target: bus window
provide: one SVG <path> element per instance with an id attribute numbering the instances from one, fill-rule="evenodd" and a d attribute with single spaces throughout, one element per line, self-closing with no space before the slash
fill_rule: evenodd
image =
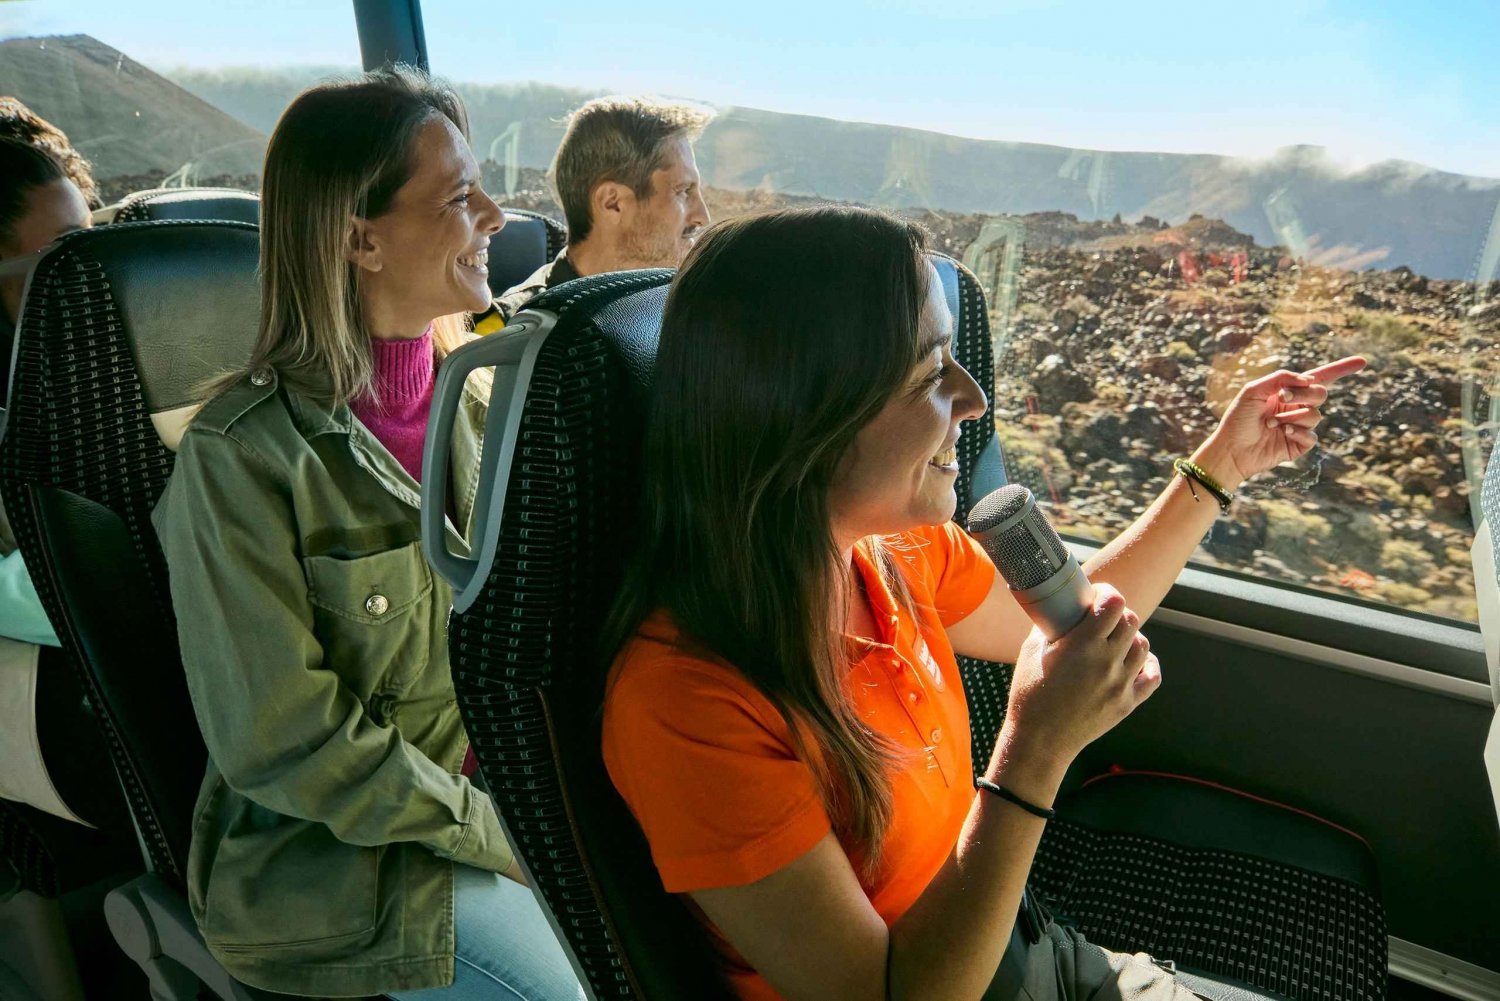
<path id="1" fill-rule="evenodd" d="M 572 108 L 601 93 L 653 94 L 714 109 L 695 152 L 713 217 L 826 199 L 878 206 L 921 220 L 938 248 L 966 262 L 987 288 L 995 343 L 995 417 L 1011 478 L 1030 485 L 1064 533 L 1082 541 L 1110 538 L 1140 513 L 1172 475 L 1171 462 L 1211 431 L 1231 389 L 1254 375 L 1360 352 L 1372 362 L 1328 407 L 1317 451 L 1250 482 L 1196 553 L 1197 566 L 1471 623 L 1477 614 L 1466 555 L 1473 539 L 1472 486 L 1464 471 L 1465 437 L 1484 433 L 1464 395 L 1492 382 L 1500 309 L 1500 153 L 1493 93 L 1498 72 L 1479 41 L 1493 24 L 1446 32 L 1396 4 L 1345 12 L 1276 2 L 1247 24 L 1183 5 L 1069 7 L 1046 3 L 954 10 L 892 0 L 869 7 L 786 5 L 754 19 L 700 5 L 655 7 L 649 32 L 622 6 L 586 3 L 563 29 L 544 11 L 513 8 L 478 34 L 472 5 L 434 1 L 422 10 L 433 71 L 454 82 L 467 102 L 486 187 L 507 205 L 564 217 L 545 174 Z M 58 4 L 6 3 L 0 85 L 61 127 L 95 165 L 107 201 L 143 187 L 185 184 L 254 187 L 266 133 L 300 87 L 359 61 L 349 8 L 167 0 L 146 24 L 119 5 L 92 0 Z"/>
<path id="2" fill-rule="evenodd" d="M 1396 4 L 1345 10 L 1276 2 L 1250 19 L 1206 16 L 1200 5 L 1027 4 L 953 8 L 893 0 L 874 5 L 780 5 L 753 18 L 695 3 L 654 7 L 649 31 L 623 6 L 585 3 L 562 30 L 543 9 L 507 8 L 503 59 L 475 41 L 471 9 L 434 3 L 423 9 L 433 70 L 458 83 L 469 105 L 487 186 L 508 204 L 562 216 L 545 175 L 569 109 L 600 93 L 657 94 L 709 104 L 717 111 L 695 150 L 714 217 L 823 199 L 884 207 L 924 222 L 938 248 L 966 261 L 988 290 L 996 348 L 995 415 L 1011 478 L 1031 486 L 1065 535 L 1106 540 L 1140 514 L 1172 476 L 1172 462 L 1211 432 L 1231 390 L 1257 375 L 1363 353 L 1371 367 L 1342 386 L 1326 410 L 1318 450 L 1250 482 L 1196 553 L 1195 565 L 1470 623 L 1477 617 L 1469 565 L 1472 487 L 1464 474 L 1465 386 L 1488 384 L 1500 319 L 1500 120 L 1488 95 L 1500 79 L 1479 40 L 1500 28 L 1495 11 L 1475 15 L 1489 25 L 1448 32 Z"/>
<path id="3" fill-rule="evenodd" d="M 358 70 L 360 59 L 353 17 L 349 5 L 305 5 L 283 0 L 261 3 L 231 0 L 207 5 L 176 0 L 153 3 L 148 17 L 132 5 L 93 0 L 72 0 L 65 4 L 20 0 L 0 10 L 0 95 L 12 96 L 65 133 L 73 146 L 91 163 L 101 202 L 110 205 L 129 193 L 159 187 L 219 186 L 257 191 L 267 136 L 283 106 L 300 87 L 330 73 Z"/>

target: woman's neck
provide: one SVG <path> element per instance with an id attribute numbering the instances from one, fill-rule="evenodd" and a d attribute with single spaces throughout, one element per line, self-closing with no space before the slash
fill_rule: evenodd
<path id="1" fill-rule="evenodd" d="M 369 333 L 370 339 L 377 341 L 407 341 L 422 338 L 431 327 L 430 320 L 418 326 L 411 324 L 403 324 L 398 326 L 370 324 Z"/>
<path id="2" fill-rule="evenodd" d="M 398 304 L 390 302 L 387 296 L 377 294 L 366 288 L 362 297 L 362 310 L 369 335 L 372 339 L 384 341 L 411 340 L 421 337 L 432 325 L 434 318 L 413 315 L 411 311 L 402 309 Z"/>

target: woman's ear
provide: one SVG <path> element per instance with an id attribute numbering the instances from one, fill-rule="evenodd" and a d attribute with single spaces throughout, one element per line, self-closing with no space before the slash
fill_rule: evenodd
<path id="1" fill-rule="evenodd" d="M 353 215 L 346 235 L 345 246 L 345 256 L 348 261 L 367 271 L 378 272 L 384 267 L 378 239 L 375 238 L 370 221 Z"/>

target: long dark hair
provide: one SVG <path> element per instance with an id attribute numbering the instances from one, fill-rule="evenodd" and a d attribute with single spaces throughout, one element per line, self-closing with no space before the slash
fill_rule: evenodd
<path id="1" fill-rule="evenodd" d="M 734 666 L 777 706 L 816 777 L 834 829 L 857 846 L 867 871 L 876 864 L 892 810 L 888 771 L 898 750 L 860 720 L 844 684 L 848 663 L 841 639 L 847 608 L 848 580 L 832 530 L 828 490 L 857 433 L 907 381 L 917 360 L 919 314 L 927 291 L 923 233 L 915 226 L 872 210 L 825 206 L 737 219 L 712 227 L 688 256 L 668 297 L 657 360 L 653 403 L 644 441 L 642 537 L 605 635 L 613 653 L 655 607 L 669 612 L 685 642 Z M 881 570 L 899 598 L 908 594 L 888 555 L 875 539 Z"/>

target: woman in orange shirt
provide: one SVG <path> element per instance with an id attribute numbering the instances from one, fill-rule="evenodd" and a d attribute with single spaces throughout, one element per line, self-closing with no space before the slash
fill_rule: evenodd
<path id="1" fill-rule="evenodd" d="M 958 427 L 985 412 L 983 391 L 951 355 L 952 320 L 918 228 L 873 211 L 824 207 L 731 221 L 705 235 L 676 278 L 663 325 L 645 446 L 645 512 L 638 553 L 609 630 L 620 643 L 604 708 L 604 755 L 611 777 L 643 829 L 667 891 L 686 894 L 717 937 L 734 991 L 744 999 L 986 998 L 1011 932 L 1046 813 L 1072 758 L 1157 689 L 1161 672 L 1138 625 L 1156 606 L 1218 512 L 1175 479 L 1140 520 L 1085 567 L 1097 588 L 1092 614 L 1054 643 L 1035 632 L 982 551 L 953 525 Z M 1193 460 L 1231 491 L 1246 477 L 1313 447 L 1325 385 L 1364 366 L 1358 358 L 1299 375 L 1281 372 L 1245 386 Z M 1052 925 L 1026 958 L 1026 993 L 1033 998 L 1112 996 L 1161 999 L 1194 997 L 1147 957 L 1110 953 Z M 985 774 L 995 793 L 973 788 L 968 718 L 954 653 L 1015 664 L 1008 715 Z"/>

